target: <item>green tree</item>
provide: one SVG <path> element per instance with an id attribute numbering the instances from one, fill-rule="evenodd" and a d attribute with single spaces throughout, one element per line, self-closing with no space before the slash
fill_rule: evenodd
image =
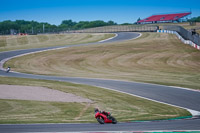
<path id="1" fill-rule="evenodd" d="M 115 22 L 110 20 L 110 21 L 107 22 L 107 25 L 117 25 L 117 23 L 115 23 Z"/>
<path id="2" fill-rule="evenodd" d="M 190 22 L 200 22 L 200 16 L 196 17 L 194 17 L 188 20 Z"/>
<path id="3" fill-rule="evenodd" d="M 137 22 L 141 20 L 140 17 L 137 19 Z"/>
<path id="4" fill-rule="evenodd" d="M 71 21 L 73 20 L 63 20 L 61 24 L 60 23 L 59 28 L 64 29 L 62 28 L 67 29 L 73 29 L 73 27 L 78 23 Z"/>
<path id="5" fill-rule="evenodd" d="M 89 28 L 104 26 L 112 25 L 116 25 L 118 23 L 114 23 L 116 22 L 109 20 L 111 21 L 105 22 L 101 20 L 89 21 L 82 21 L 78 22 L 78 23 L 71 20 L 63 20 L 61 24 L 57 26 L 56 25 L 52 25 L 48 23 L 42 23 L 35 21 L 15 20 L 17 21 L 5 20 L 7 21 L 0 22 L 0 34 L 10 34 L 10 31 L 11 29 L 22 33 L 30 33 L 28 34 L 35 33 L 43 33 L 43 26 L 44 24 L 45 32 L 56 32 L 60 31 L 73 30 Z"/>

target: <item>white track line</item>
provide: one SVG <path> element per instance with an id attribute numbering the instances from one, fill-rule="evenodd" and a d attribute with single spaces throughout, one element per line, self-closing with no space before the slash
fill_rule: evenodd
<path id="1" fill-rule="evenodd" d="M 200 112 L 195 110 L 190 109 L 175 105 L 163 102 L 159 101 L 144 97 L 129 93 L 117 90 L 113 89 L 100 86 L 95 86 L 97 87 L 104 88 L 105 89 L 114 91 L 126 94 L 137 97 L 145 99 L 151 101 L 159 103 L 164 104 L 171 106 L 180 108 L 185 109 L 191 113 L 193 117 L 194 116 L 200 116 Z"/>
<path id="2" fill-rule="evenodd" d="M 99 41 L 100 43 L 103 42 L 110 40 L 118 36 L 118 34 L 116 32 L 114 37 L 111 37 L 107 39 Z"/>
<path id="3" fill-rule="evenodd" d="M 32 52 L 28 53 L 22 54 L 15 56 L 7 58 L 4 59 L 0 61 L 0 70 L 6 71 L 4 70 L 7 70 L 3 68 L 4 63 L 11 59 L 23 56 L 31 54 L 43 52 L 53 50 L 57 50 L 67 48 L 65 47 L 58 47 L 60 48 L 50 49 L 44 50 Z"/>
<path id="4" fill-rule="evenodd" d="M 182 133 L 187 132 L 200 132 L 200 130 L 147 130 L 141 131 L 143 130 L 139 131 L 135 130 L 137 131 L 88 131 L 74 132 L 70 132 L 73 133 L 163 133 L 167 132 L 165 133 L 174 132 L 184 132 Z M 56 133 L 54 132 L 26 132 L 29 133 Z M 58 133 L 70 133 L 68 132 L 55 132 Z"/>
<path id="5" fill-rule="evenodd" d="M 66 48 L 68 48 L 64 46 L 62 47 L 57 48 L 53 49 L 50 49 L 38 51 L 28 53 L 22 54 L 8 58 L 6 58 L 0 61 L 0 70 L 5 71 L 7 70 L 3 68 L 4 63 L 11 59 L 23 56 L 31 54 L 43 52 L 53 50 L 57 50 Z M 104 40 L 98 42 L 102 42 L 110 40 L 118 36 L 117 32 L 116 34 L 115 32 L 115 36 Z"/>

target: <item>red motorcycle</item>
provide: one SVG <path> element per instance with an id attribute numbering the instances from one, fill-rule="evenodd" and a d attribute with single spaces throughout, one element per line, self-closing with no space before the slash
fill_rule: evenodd
<path id="1" fill-rule="evenodd" d="M 117 124 L 117 120 L 112 116 L 111 117 L 111 113 L 109 112 L 108 112 L 102 111 L 104 112 L 99 111 L 95 111 L 95 117 L 100 124 L 108 123 Z"/>

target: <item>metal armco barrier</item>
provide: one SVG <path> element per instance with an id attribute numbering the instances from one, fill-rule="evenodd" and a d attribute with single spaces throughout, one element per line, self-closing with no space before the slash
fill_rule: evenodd
<path id="1" fill-rule="evenodd" d="M 188 44 L 197 49 L 200 50 L 200 46 L 196 44 L 190 40 L 185 40 L 179 33 L 175 31 L 165 30 L 157 30 L 158 33 L 164 33 L 175 34 L 184 44 Z"/>
<path id="2" fill-rule="evenodd" d="M 168 25 L 167 26 L 163 26 L 163 30 L 175 31 L 181 35 L 185 40 L 189 40 L 193 42 L 195 44 L 199 46 L 200 46 L 200 38 L 198 34 L 191 34 L 193 33 L 189 31 L 180 26 Z"/>

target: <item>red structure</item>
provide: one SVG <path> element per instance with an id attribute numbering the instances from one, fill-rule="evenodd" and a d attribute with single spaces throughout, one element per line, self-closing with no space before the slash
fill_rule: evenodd
<path id="1" fill-rule="evenodd" d="M 167 22 L 165 23 L 174 22 L 179 22 L 182 20 L 180 19 L 186 16 L 191 14 L 191 12 L 185 12 L 187 13 L 182 13 L 170 14 L 154 15 L 153 15 L 149 17 L 144 19 L 137 22 L 139 24 L 146 24 L 159 23 L 163 23 Z"/>
<path id="2" fill-rule="evenodd" d="M 26 33 L 21 33 L 17 34 L 22 36 L 25 35 L 29 35 Z"/>

